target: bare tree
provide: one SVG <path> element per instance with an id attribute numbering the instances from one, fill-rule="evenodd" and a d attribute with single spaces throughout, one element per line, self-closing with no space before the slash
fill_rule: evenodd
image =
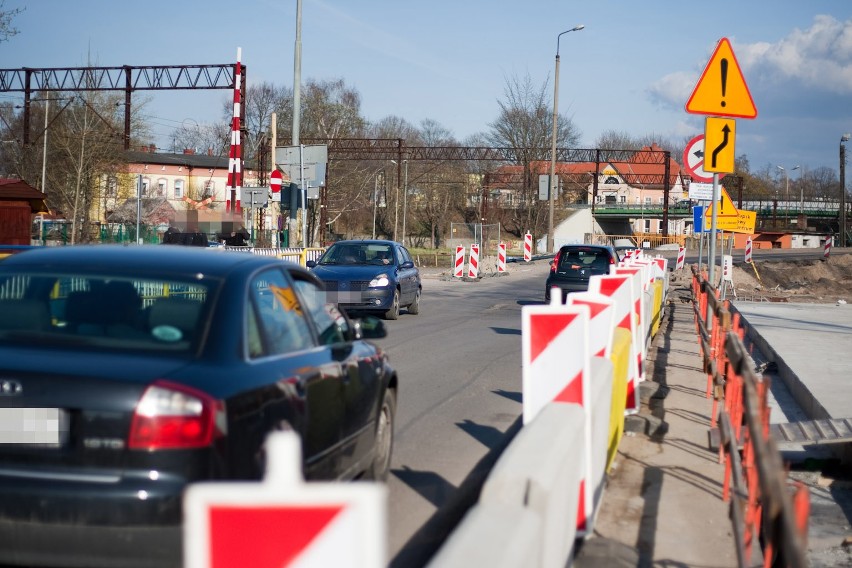
<path id="1" fill-rule="evenodd" d="M 0 0 L 0 43 L 8 40 L 19 33 L 17 29 L 11 25 L 13 18 L 22 12 L 25 8 L 18 8 L 10 10 L 5 10 L 5 0 Z"/>
<path id="2" fill-rule="evenodd" d="M 544 224 L 546 203 L 539 201 L 537 193 L 538 181 L 533 182 L 530 164 L 534 161 L 549 161 L 553 127 L 552 100 L 549 95 L 548 80 L 539 86 L 534 85 L 528 74 L 521 78 L 515 76 L 507 77 L 503 99 L 498 101 L 500 113 L 497 119 L 489 125 L 490 129 L 484 136 L 491 146 L 514 148 L 515 165 L 523 166 L 523 177 L 516 191 L 520 199 L 506 215 L 502 215 L 501 221 L 508 232 L 519 237 L 529 229 L 540 235 L 545 229 Z M 580 133 L 569 117 L 561 114 L 557 117 L 557 147 L 575 147 L 578 142 Z"/>

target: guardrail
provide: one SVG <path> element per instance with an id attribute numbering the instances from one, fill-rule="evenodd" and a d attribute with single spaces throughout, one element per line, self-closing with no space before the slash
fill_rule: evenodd
<path id="1" fill-rule="evenodd" d="M 722 499 L 729 500 L 739 567 L 751 566 L 752 547 L 756 539 L 761 543 L 765 566 L 806 567 L 807 520 L 809 512 L 809 497 L 807 489 L 799 482 L 789 483 L 775 440 L 769 436 L 769 409 L 767 399 L 769 379 L 756 372 L 754 363 L 743 344 L 744 331 L 740 325 L 738 314 L 731 318 L 728 301 L 718 300 L 719 291 L 706 280 L 706 275 L 693 266 L 693 303 L 696 326 L 705 370 L 708 376 L 707 396 L 713 398 L 711 428 L 719 424 L 718 431 L 710 430 L 719 440 L 720 461 L 725 460 L 725 473 Z"/>

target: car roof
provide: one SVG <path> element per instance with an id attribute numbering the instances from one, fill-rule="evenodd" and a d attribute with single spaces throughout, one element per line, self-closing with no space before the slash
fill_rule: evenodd
<path id="1" fill-rule="evenodd" d="M 396 242 L 391 240 L 371 239 L 350 239 L 348 240 L 342 240 L 334 242 L 333 245 L 342 244 L 365 244 L 367 245 L 372 244 L 394 246 L 392 245 L 402 246 Z"/>
<path id="2" fill-rule="evenodd" d="M 7 257 L 0 264 L 0 272 L 33 268 L 40 270 L 51 268 L 59 270 L 106 271 L 118 274 L 185 274 L 202 271 L 206 276 L 223 276 L 237 269 L 250 271 L 265 266 L 280 266 L 284 262 L 289 270 L 305 270 L 296 264 L 271 256 L 254 255 L 248 252 L 233 252 L 217 249 L 163 245 L 75 245 L 33 249 Z"/>
<path id="3" fill-rule="evenodd" d="M 607 250 L 611 251 L 615 249 L 608 245 L 584 244 L 573 244 L 571 245 L 563 245 L 560 249 L 561 251 L 574 249 L 578 250 L 585 249 L 596 249 Z"/>

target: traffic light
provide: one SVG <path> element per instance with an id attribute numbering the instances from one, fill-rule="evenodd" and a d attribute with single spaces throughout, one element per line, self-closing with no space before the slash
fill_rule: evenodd
<path id="1" fill-rule="evenodd" d="M 282 210 L 291 210 L 295 207 L 297 209 L 304 208 L 304 201 L 302 196 L 302 192 L 298 185 L 294 183 L 281 184 L 281 201 L 280 206 Z"/>

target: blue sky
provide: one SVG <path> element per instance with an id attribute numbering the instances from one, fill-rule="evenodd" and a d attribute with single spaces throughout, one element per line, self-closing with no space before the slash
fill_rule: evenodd
<path id="1" fill-rule="evenodd" d="M 559 110 L 572 117 L 582 134 L 582 146 L 591 148 L 601 131 L 616 130 L 639 136 L 654 133 L 677 141 L 703 133 L 703 116 L 689 114 L 683 109 L 719 38 L 729 37 L 758 111 L 756 120 L 737 120 L 736 154 L 748 154 L 753 171 L 771 165 L 837 168 L 840 134 L 852 131 L 852 3 L 847 0 L 718 0 L 710 2 L 611 0 L 578 1 L 434 0 L 427 2 L 375 0 L 302 0 L 302 79 L 343 79 L 362 94 L 362 113 L 371 121 L 395 114 L 416 125 L 425 119 L 435 120 L 460 139 L 485 130 L 497 116 L 507 77 L 529 75 L 535 85 L 553 81 L 557 34 L 581 23 L 586 29 L 561 36 Z M 219 64 L 233 62 L 240 46 L 248 83 L 265 81 L 292 86 L 296 0 L 206 0 L 123 2 L 112 0 L 5 0 L 5 9 L 26 8 L 12 23 L 21 33 L 0 45 L 0 68 L 47 67 L 146 65 Z M 172 130 L 188 120 L 206 122 L 220 121 L 223 102 L 231 96 L 227 91 L 155 93 L 146 111 L 156 122 L 155 130 L 165 146 Z"/>

